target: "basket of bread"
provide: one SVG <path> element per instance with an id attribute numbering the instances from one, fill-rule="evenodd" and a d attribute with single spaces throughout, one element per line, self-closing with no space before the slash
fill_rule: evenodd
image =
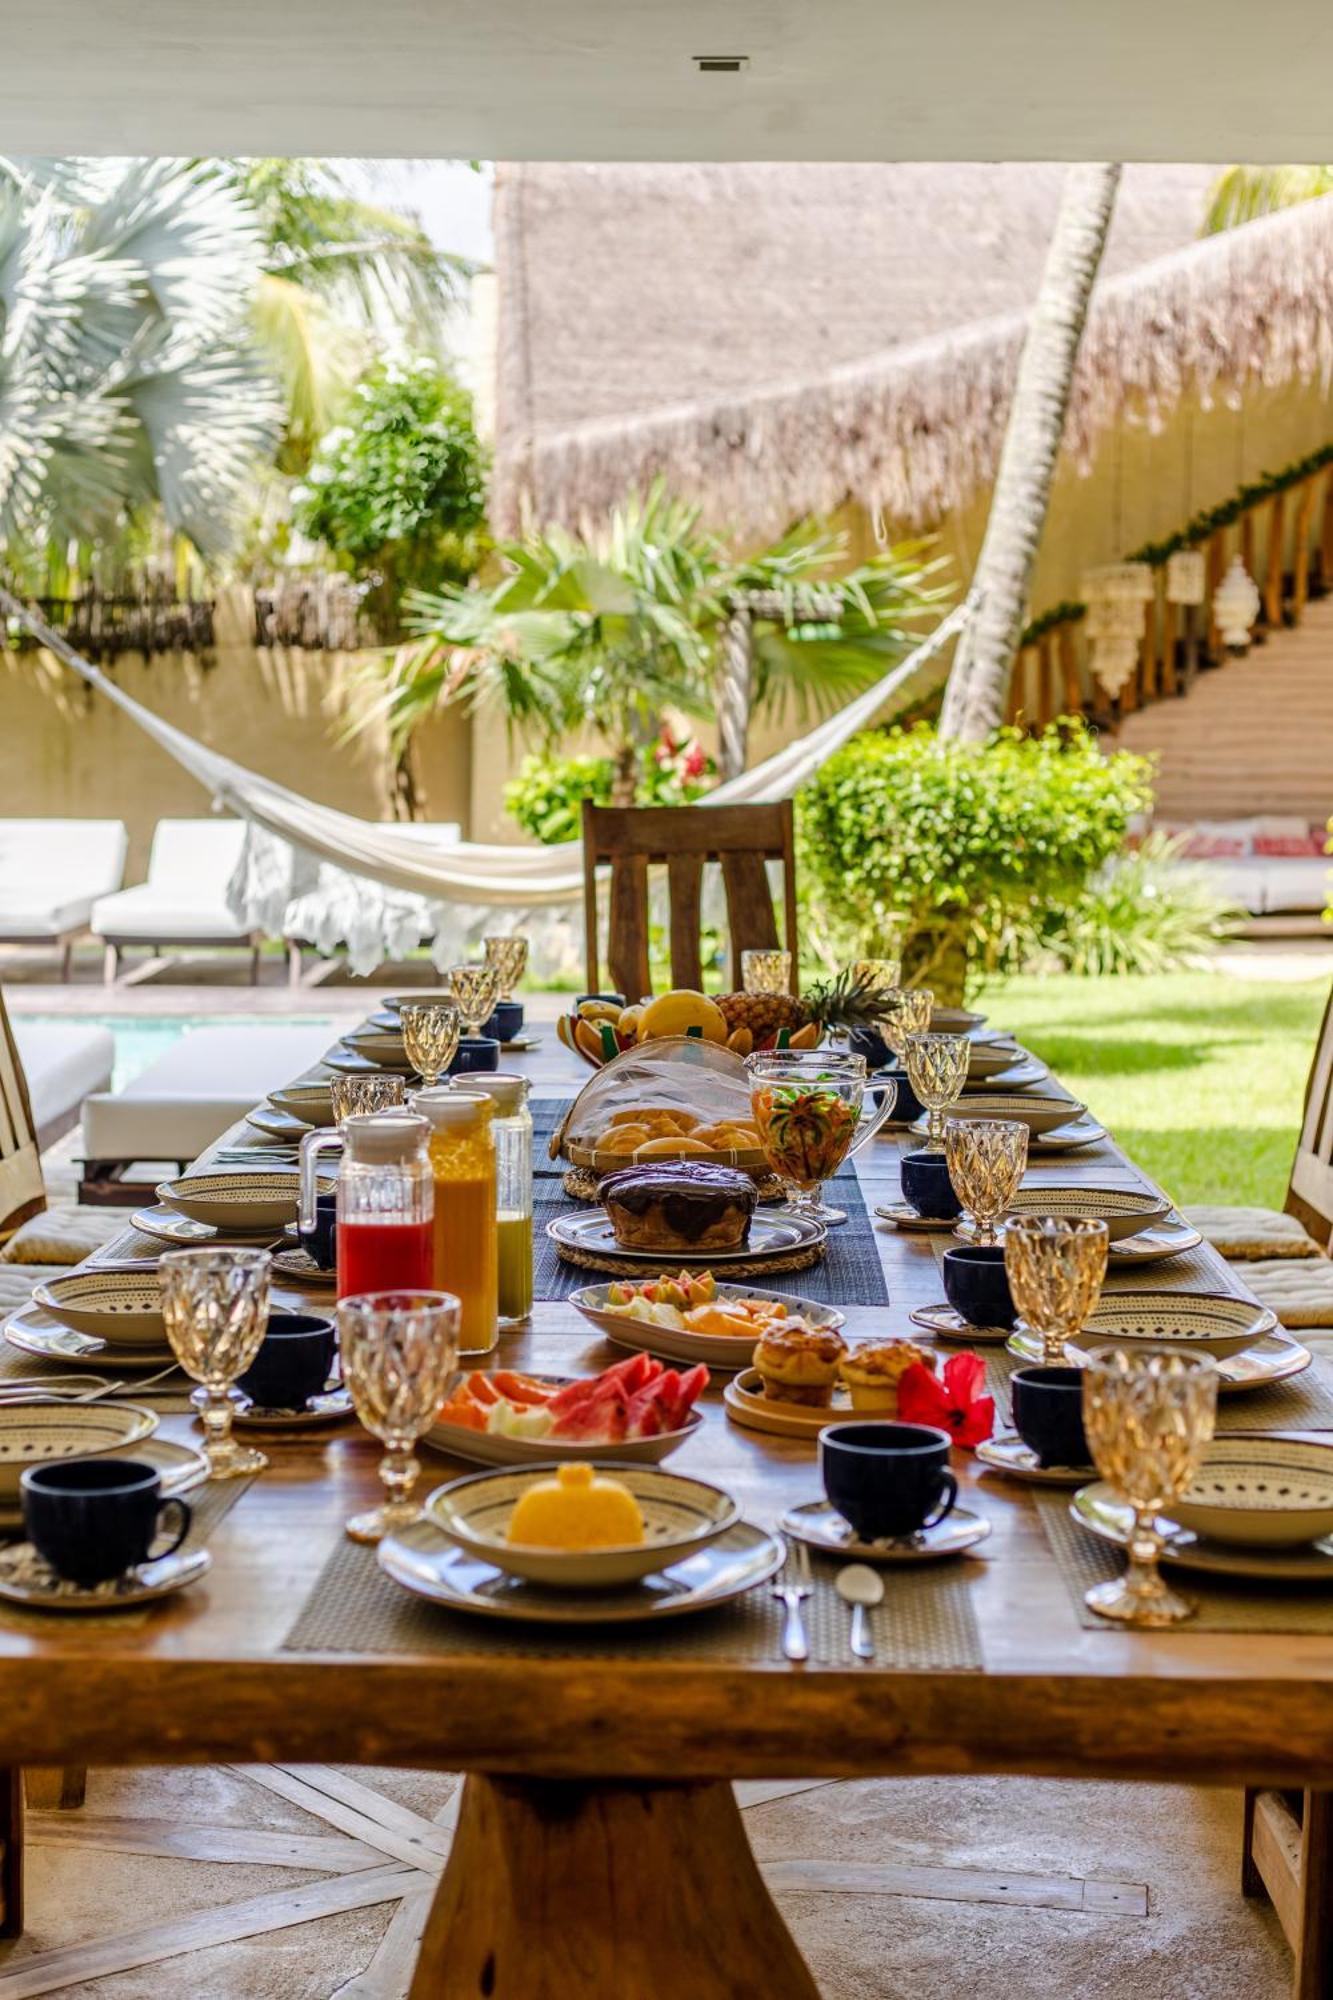
<path id="1" fill-rule="evenodd" d="M 770 1176 L 750 1107 L 749 1081 L 740 1055 L 707 1039 L 676 1036 L 655 1038 L 648 1045 L 632 1047 L 597 1071 L 579 1094 L 550 1141 L 551 1156 L 571 1163 L 565 1190 L 578 1198 L 593 1198 L 601 1176 L 656 1160 L 703 1161 L 740 1168 L 762 1183 Z"/>

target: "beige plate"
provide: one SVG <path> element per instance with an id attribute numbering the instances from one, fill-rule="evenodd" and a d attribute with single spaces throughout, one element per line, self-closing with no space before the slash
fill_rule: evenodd
<path id="1" fill-rule="evenodd" d="M 695 1408 L 682 1429 L 643 1438 L 613 1442 L 524 1438 L 475 1431 L 455 1424 L 437 1422 L 421 1441 L 449 1455 L 490 1467 L 503 1467 L 604 1460 L 613 1454 L 619 1463 L 658 1464 L 688 1441 L 702 1422 L 701 1413 Z M 540 1375 L 534 1379 L 562 1387 L 574 1377 Z"/>
<path id="2" fill-rule="evenodd" d="M 77 1367 L 113 1368 L 118 1371 L 140 1368 L 150 1370 L 163 1368 L 165 1359 L 163 1348 L 139 1349 L 120 1345 L 113 1349 L 103 1339 L 82 1334 L 55 1321 L 38 1307 L 31 1304 L 10 1316 L 4 1327 L 4 1338 L 9 1345 L 23 1352 Z"/>
<path id="3" fill-rule="evenodd" d="M 1205 1540 L 1179 1524 L 1173 1516 L 1158 1515 L 1156 1525 L 1163 1537 L 1162 1562 L 1196 1572 L 1269 1581 L 1333 1585 L 1333 1541 L 1327 1539 L 1298 1547 L 1279 1549 L 1236 1546 Z M 1074 1519 L 1102 1539 L 1123 1547 L 1128 1537 L 1132 1513 L 1106 1482 L 1099 1481 L 1078 1490 L 1069 1504 Z"/>
<path id="4" fill-rule="evenodd" d="M 469 1475 L 436 1489 L 424 1504 L 429 1519 L 471 1556 L 526 1581 L 557 1589 L 615 1589 L 674 1566 L 733 1527 L 739 1518 L 736 1503 L 722 1488 L 659 1469 L 605 1458 L 595 1462 L 596 1470 L 624 1484 L 637 1500 L 644 1519 L 645 1538 L 642 1544 L 574 1551 L 511 1544 L 505 1539 L 507 1524 L 518 1498 L 535 1483 L 554 1477 L 559 1468 L 552 1461 L 518 1470 L 489 1471 Z"/>
<path id="5" fill-rule="evenodd" d="M 882 1564 L 918 1563 L 960 1554 L 984 1541 L 992 1533 L 992 1522 L 964 1508 L 956 1507 L 941 1521 L 908 1537 L 864 1542 L 825 1499 L 807 1503 L 785 1511 L 779 1524 L 784 1534 L 838 1558 Z"/>
<path id="6" fill-rule="evenodd" d="M 1177 1346 L 1222 1359 L 1241 1352 L 1278 1327 L 1277 1314 L 1272 1310 L 1229 1295 L 1142 1290 L 1106 1292 L 1081 1329 L 1080 1344 L 1087 1347 L 1096 1339 L 1117 1345 Z"/>
<path id="7" fill-rule="evenodd" d="M 153 1466 L 161 1476 L 163 1497 L 184 1496 L 205 1483 L 210 1475 L 207 1460 L 201 1450 L 154 1434 L 101 1455 L 114 1458 L 120 1457 Z M 21 1502 L 17 1492 L 12 1501 L 0 1501 L 0 1531 L 22 1525 Z"/>
<path id="8" fill-rule="evenodd" d="M 1096 1122 L 1089 1113 L 1085 1112 L 1063 1125 L 1052 1128 L 1042 1133 L 1030 1135 L 1030 1150 L 1039 1153 L 1073 1152 L 1097 1143 L 1106 1138 L 1106 1129 Z"/>
<path id="9" fill-rule="evenodd" d="M 615 1344 L 633 1351 L 642 1351 L 670 1361 L 692 1364 L 700 1361 L 723 1370 L 749 1368 L 759 1334 L 736 1336 L 709 1334 L 647 1322 L 605 1306 L 609 1285 L 590 1285 L 570 1294 L 570 1302 Z M 741 1285 L 718 1285 L 716 1297 L 719 1305 L 745 1298 L 779 1302 L 787 1307 L 789 1316 L 802 1318 L 813 1327 L 836 1329 L 843 1325 L 845 1316 L 833 1308 L 789 1295 Z"/>
<path id="10" fill-rule="evenodd" d="M 931 1032 L 950 1034 L 969 1033 L 982 1027 L 988 1019 L 987 1015 L 962 1008 L 935 1007 L 931 1010 Z"/>
<path id="11" fill-rule="evenodd" d="M 783 1541 L 743 1521 L 667 1570 L 617 1590 L 572 1592 L 536 1585 L 506 1574 L 491 1563 L 474 1559 L 450 1541 L 432 1521 L 425 1519 L 378 1545 L 378 1562 L 388 1575 L 409 1591 L 455 1610 L 490 1618 L 526 1623 L 604 1626 L 646 1622 L 686 1615 L 721 1605 L 769 1582 L 783 1566 L 787 1552 Z"/>
<path id="12" fill-rule="evenodd" d="M 409 1075 L 413 1073 L 404 1053 L 396 1061 L 388 1062 L 373 1060 L 366 1054 L 352 1047 L 345 1040 L 331 1050 L 325 1058 L 327 1066 L 344 1074 L 359 1075 L 381 1074 L 387 1071 L 396 1074 Z"/>
<path id="13" fill-rule="evenodd" d="M 306 1133 L 314 1128 L 313 1124 L 268 1104 L 258 1108 L 247 1115 L 246 1124 L 269 1140 L 281 1140 L 299 1143 Z"/>
<path id="14" fill-rule="evenodd" d="M 212 1225 L 193 1220 L 162 1204 L 132 1213 L 129 1225 L 137 1231 L 171 1247 L 199 1247 L 224 1241 L 230 1245 L 248 1243 L 258 1247 L 267 1247 L 277 1238 L 277 1229 L 243 1233 L 227 1232 L 225 1239 Z M 263 1158 L 262 1153 L 257 1151 L 256 1158 Z"/>
<path id="15" fill-rule="evenodd" d="M 1075 1468 L 1041 1465 L 1035 1452 L 1014 1432 L 1002 1432 L 975 1447 L 975 1456 L 980 1463 L 1007 1476 L 1029 1483 L 1059 1486 L 1073 1486 L 1085 1484 L 1093 1474 L 1090 1467 Z"/>
<path id="16" fill-rule="evenodd" d="M 1006 1216 L 1047 1215 L 1068 1219 L 1105 1220 L 1113 1244 L 1156 1226 L 1171 1211 L 1168 1199 L 1141 1191 L 1075 1186 L 1020 1187 Z M 969 1218 L 959 1222 L 955 1233 L 966 1242 L 975 1235 L 975 1223 Z"/>
<path id="17" fill-rule="evenodd" d="M 1050 1075 L 1049 1067 L 1036 1057 L 1012 1055 L 1007 1064 L 992 1069 L 977 1070 L 974 1058 L 964 1088 L 964 1098 L 953 1115 L 966 1115 L 972 1096 L 986 1092 L 1026 1091 L 1030 1087 L 1045 1081 Z"/>
<path id="18" fill-rule="evenodd" d="M 137 1405 L 106 1402 L 84 1405 L 33 1402 L 0 1405 L 0 1501 L 17 1503 L 21 1474 L 27 1467 L 68 1458 L 100 1456 L 119 1450 L 149 1436 L 158 1426 L 155 1412 Z"/>
<path id="19" fill-rule="evenodd" d="M 1009 1337 L 1010 1329 L 995 1327 L 976 1327 L 967 1322 L 947 1302 L 915 1309 L 909 1315 L 911 1321 L 937 1338 L 966 1345 L 1004 1345 Z"/>
<path id="20" fill-rule="evenodd" d="M 783 1402 L 765 1395 L 758 1369 L 751 1367 L 723 1387 L 723 1400 L 729 1419 L 742 1426 L 776 1435 L 816 1439 L 820 1431 L 832 1424 L 850 1422 L 898 1421 L 897 1411 L 853 1409 L 849 1390 L 842 1384 L 835 1385 L 830 1404 L 822 1407 Z"/>
<path id="21" fill-rule="evenodd" d="M 160 1288 L 156 1274 L 102 1267 L 86 1267 L 38 1284 L 32 1295 L 33 1302 L 59 1322 L 79 1332 L 105 1339 L 110 1346 L 169 1349 L 162 1314 Z"/>
<path id="22" fill-rule="evenodd" d="M 1068 1124 L 1085 1112 L 1086 1107 L 1079 1102 L 1034 1089 L 1009 1092 L 997 1088 L 966 1094 L 964 1104 L 967 1118 L 990 1118 L 1016 1121 L 1027 1124 L 1030 1133 L 1036 1134 Z M 923 1118 L 910 1128 L 925 1133 L 926 1124 Z M 965 1115 L 956 1109 L 950 1115 Z"/>
<path id="23" fill-rule="evenodd" d="M 1230 1356 L 1218 1363 L 1218 1395 L 1242 1393 L 1268 1387 L 1302 1373 L 1312 1365 L 1312 1352 L 1279 1331 L 1259 1338 L 1239 1353 Z M 1041 1361 L 1039 1346 L 1032 1334 L 1016 1334 L 1010 1338 L 1009 1349 L 1027 1362 Z M 1084 1366 L 1090 1355 L 1080 1346 L 1070 1343 L 1065 1350 L 1066 1364 Z"/>
<path id="24" fill-rule="evenodd" d="M 268 1103 L 281 1114 L 305 1127 L 331 1127 L 334 1122 L 330 1091 L 328 1083 L 293 1084 L 270 1093 Z"/>
<path id="25" fill-rule="evenodd" d="M 210 1567 L 211 1559 L 206 1549 L 176 1553 L 143 1565 L 112 1582 L 89 1589 L 58 1581 L 30 1544 L 22 1543 L 0 1551 L 0 1599 L 32 1608 L 57 1612 L 109 1613 L 135 1607 L 173 1593 L 200 1579 Z"/>
<path id="26" fill-rule="evenodd" d="M 1213 1439 L 1189 1488 L 1171 1504 L 1171 1516 L 1185 1528 L 1214 1542 L 1263 1548 L 1299 1547 L 1333 1534 L 1333 1443 L 1301 1442 L 1270 1436 L 1250 1438 L 1226 1436 Z"/>
<path id="27" fill-rule="evenodd" d="M 1112 1264 L 1134 1265 L 1164 1261 L 1198 1247 L 1203 1241 L 1202 1235 L 1171 1211 L 1163 1223 L 1143 1229 L 1130 1238 L 1110 1244 L 1109 1256 Z"/>
<path id="28" fill-rule="evenodd" d="M 261 1170 L 253 1171 L 207 1172 L 161 1183 L 155 1191 L 160 1203 L 193 1220 L 214 1226 L 220 1234 L 252 1233 L 269 1230 L 277 1231 L 297 1216 L 299 1176 L 295 1170 Z M 319 1183 L 320 1193 L 332 1192 L 335 1184 L 331 1177 L 323 1177 Z"/>

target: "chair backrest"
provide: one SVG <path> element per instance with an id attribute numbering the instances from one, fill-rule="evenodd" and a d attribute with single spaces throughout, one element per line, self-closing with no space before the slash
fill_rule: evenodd
<path id="1" fill-rule="evenodd" d="M 148 866 L 148 881 L 153 887 L 188 888 L 201 900 L 216 891 L 220 898 L 238 863 L 247 828 L 246 820 L 229 818 L 159 820 L 154 832 Z"/>
<path id="2" fill-rule="evenodd" d="M 35 1128 L 26 1079 L 2 996 L 0 991 L 0 1240 L 45 1207 L 45 1192 Z"/>
<path id="3" fill-rule="evenodd" d="M 53 900 L 67 900 L 75 896 L 91 898 L 117 891 L 122 885 L 128 848 L 128 832 L 124 822 L 120 820 L 38 818 L 0 820 L 0 897 L 13 885 L 31 900 L 34 891 L 48 890 Z"/>
<path id="4" fill-rule="evenodd" d="M 720 864 L 727 903 L 732 986 L 740 987 L 740 954 L 744 949 L 784 946 L 792 952 L 795 988 L 797 953 L 793 812 L 790 800 L 772 804 L 628 808 L 583 805 L 586 960 L 588 991 L 598 991 L 597 869 L 611 865 L 607 962 L 611 986 L 633 1001 L 650 993 L 648 866 L 665 865 L 668 880 L 671 975 L 674 987 L 698 988 L 702 981 L 700 937 L 703 870 L 709 860 Z M 783 939 L 779 938 L 767 868 L 769 860 L 783 863 Z"/>
<path id="5" fill-rule="evenodd" d="M 1287 1213 L 1294 1214 L 1326 1251 L 1333 1245 L 1333 988 L 1324 1013 L 1307 1084 L 1302 1125 L 1284 1206 Z"/>

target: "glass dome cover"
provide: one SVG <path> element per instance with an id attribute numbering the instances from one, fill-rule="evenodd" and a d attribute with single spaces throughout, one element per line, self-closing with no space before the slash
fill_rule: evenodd
<path id="1" fill-rule="evenodd" d="M 741 1057 L 724 1047 L 696 1037 L 658 1037 L 628 1050 L 591 1075 L 551 1140 L 550 1153 L 599 1173 L 653 1159 L 705 1159 L 763 1172 L 767 1169 L 751 1110 L 750 1085 Z"/>

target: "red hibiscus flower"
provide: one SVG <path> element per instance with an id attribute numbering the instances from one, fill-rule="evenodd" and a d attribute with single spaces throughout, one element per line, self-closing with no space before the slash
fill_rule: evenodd
<path id="1" fill-rule="evenodd" d="M 899 1386 L 899 1412 L 902 1420 L 930 1425 L 949 1432 L 955 1444 L 970 1450 L 993 1435 L 995 1411 L 993 1398 L 979 1393 L 985 1379 L 985 1363 L 975 1352 L 967 1351 L 950 1356 L 939 1380 L 923 1363 L 914 1363 L 903 1373 Z"/>

